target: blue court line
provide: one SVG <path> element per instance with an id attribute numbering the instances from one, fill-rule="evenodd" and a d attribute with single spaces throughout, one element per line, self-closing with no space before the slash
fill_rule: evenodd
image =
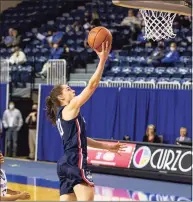
<path id="1" fill-rule="evenodd" d="M 37 178 L 33 177 L 35 178 L 29 178 L 25 176 L 23 176 L 7 174 L 7 178 L 8 182 L 11 182 L 16 183 L 29 185 L 38 186 L 49 188 L 52 188 L 59 189 L 59 182 L 55 181 L 46 180 L 46 179 Z"/>

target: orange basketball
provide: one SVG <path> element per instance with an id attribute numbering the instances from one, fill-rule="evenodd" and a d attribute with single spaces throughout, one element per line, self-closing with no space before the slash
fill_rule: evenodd
<path id="1" fill-rule="evenodd" d="M 89 46 L 93 49 L 95 49 L 100 52 L 102 51 L 102 44 L 103 42 L 107 42 L 108 41 L 110 46 L 112 43 L 112 35 L 110 31 L 104 27 L 96 27 L 92 29 L 89 33 L 88 38 L 88 42 Z"/>

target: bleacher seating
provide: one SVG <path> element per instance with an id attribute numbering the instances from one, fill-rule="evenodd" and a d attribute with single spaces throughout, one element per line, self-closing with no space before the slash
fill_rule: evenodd
<path id="1" fill-rule="evenodd" d="M 96 10 L 99 14 L 102 26 L 105 26 L 112 31 L 115 45 L 113 47 L 117 49 L 121 48 L 116 42 L 122 38 L 127 44 L 128 40 L 127 37 L 131 27 L 120 27 L 119 25 L 125 16 L 127 16 L 128 8 L 118 7 L 113 5 L 111 0 L 104 1 L 102 0 L 85 3 L 82 1 L 74 3 L 69 1 L 57 0 L 50 0 L 30 1 L 26 0 L 21 3 L 15 8 L 11 8 L 3 12 L 1 16 L 0 31 L 0 36 L 5 36 L 9 27 L 17 27 L 22 34 L 22 39 L 26 39 L 23 42 L 27 41 L 23 50 L 27 56 L 28 63 L 21 68 L 17 67 L 19 74 L 13 70 L 12 75 L 14 81 L 23 81 L 30 82 L 31 71 L 40 72 L 43 65 L 47 60 L 49 56 L 49 47 L 41 43 L 35 36 L 38 32 L 42 34 L 46 33 L 47 28 L 54 25 L 58 31 L 61 31 L 65 33 L 64 42 L 74 54 L 81 54 L 83 58 L 93 57 L 93 51 L 90 49 L 85 49 L 83 43 L 85 38 L 85 34 L 83 29 L 78 32 L 73 31 L 65 32 L 66 27 L 83 18 L 85 11 L 91 11 Z M 177 81 L 181 83 L 188 81 L 191 81 L 192 55 L 191 42 L 186 38 L 191 37 L 191 30 L 179 23 L 177 18 L 174 24 L 174 31 L 177 35 L 173 41 L 177 43 L 180 56 L 180 61 L 176 63 L 174 67 L 157 66 L 147 65 L 145 66 L 141 64 L 145 57 L 151 54 L 154 49 L 152 47 L 146 48 L 142 45 L 138 44 L 131 48 L 130 52 L 123 50 L 116 50 L 116 56 L 109 60 L 108 67 L 103 76 L 103 81 L 115 80 L 122 81 L 152 81 L 156 82 L 161 81 L 166 81 L 170 82 Z M 1 58 L 6 58 L 10 57 L 10 49 L 2 48 L 0 50 Z M 167 40 L 165 43 L 165 52 L 167 52 L 169 45 L 172 40 Z"/>

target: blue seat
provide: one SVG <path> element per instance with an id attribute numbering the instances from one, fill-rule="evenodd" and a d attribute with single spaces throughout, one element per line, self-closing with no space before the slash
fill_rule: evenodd
<path id="1" fill-rule="evenodd" d="M 133 70 L 134 73 L 138 74 L 143 72 L 143 68 L 141 67 L 134 67 Z"/>
<path id="2" fill-rule="evenodd" d="M 20 74 L 20 78 L 23 83 L 31 82 L 31 72 L 27 71 L 21 71 Z"/>
<path id="3" fill-rule="evenodd" d="M 151 75 L 145 79 L 147 80 L 145 81 L 152 82 L 156 83 L 158 81 L 158 77 L 154 77 Z"/>
<path id="4" fill-rule="evenodd" d="M 166 73 L 162 73 L 164 74 L 161 74 L 160 78 L 171 78 L 171 74 Z"/>
<path id="5" fill-rule="evenodd" d="M 102 81 L 113 81 L 114 79 L 114 77 L 112 76 L 106 76 L 102 78 Z"/>
<path id="6" fill-rule="evenodd" d="M 173 74 L 177 72 L 178 70 L 178 68 L 174 67 L 169 67 L 166 69 L 166 73 L 171 74 Z"/>
<path id="7" fill-rule="evenodd" d="M 126 75 L 127 74 L 123 72 L 119 72 L 119 74 L 118 72 L 116 76 L 119 77 L 125 77 Z"/>
<path id="8" fill-rule="evenodd" d="M 177 82 L 181 83 L 182 81 L 182 79 L 180 78 L 173 77 L 169 80 L 172 82 Z"/>
<path id="9" fill-rule="evenodd" d="M 120 51 L 119 54 L 119 56 L 124 56 L 124 57 L 128 56 L 128 52 L 126 51 Z"/>
<path id="10" fill-rule="evenodd" d="M 159 67 L 155 68 L 155 73 L 160 74 L 160 75 L 166 72 L 166 68 L 164 67 Z"/>
<path id="11" fill-rule="evenodd" d="M 121 72 L 121 67 L 119 66 L 115 66 L 111 68 L 111 71 L 115 73 L 116 74 L 120 72 Z"/>
<path id="12" fill-rule="evenodd" d="M 12 82 L 19 82 L 20 80 L 20 72 L 16 70 L 17 71 L 11 71 L 11 74 L 10 72 Z"/>
<path id="13" fill-rule="evenodd" d="M 35 69 L 34 67 L 35 71 L 36 72 L 40 72 L 42 70 L 43 66 L 44 63 L 42 62 L 37 62 L 36 60 L 35 65 Z"/>
<path id="14" fill-rule="evenodd" d="M 153 67 L 146 67 L 145 66 L 144 71 L 146 74 L 150 74 L 154 72 L 155 70 L 155 68 Z"/>
<path id="15" fill-rule="evenodd" d="M 184 75 L 184 79 L 192 79 L 192 75 L 193 74 L 189 73 Z"/>
<path id="16" fill-rule="evenodd" d="M 146 81 L 146 77 L 143 77 L 140 76 L 136 77 L 135 81 L 141 81 L 145 82 Z"/>
<path id="17" fill-rule="evenodd" d="M 182 67 L 178 68 L 177 73 L 178 71 L 178 73 L 183 75 L 188 73 L 189 72 L 189 68 Z"/>
<path id="18" fill-rule="evenodd" d="M 129 66 L 126 66 L 122 68 L 122 72 L 124 72 L 126 74 L 131 73 L 133 68 Z"/>
<path id="19" fill-rule="evenodd" d="M 170 82 L 170 78 L 161 77 L 159 78 L 158 78 L 157 82 Z"/>
<path id="20" fill-rule="evenodd" d="M 121 59 L 120 64 L 121 67 L 128 66 L 130 65 L 130 62 L 127 60 L 122 60 Z"/>
<path id="21" fill-rule="evenodd" d="M 118 77 L 114 77 L 114 81 L 124 81 L 124 77 L 116 76 Z"/>
<path id="22" fill-rule="evenodd" d="M 111 71 L 107 71 L 106 73 L 105 71 L 105 77 L 108 77 L 106 76 L 110 77 L 114 77 L 115 75 L 115 73 Z"/>
<path id="23" fill-rule="evenodd" d="M 114 60 L 109 60 L 109 63 L 110 67 L 117 66 L 119 66 L 119 60 L 117 59 L 112 59 Z M 121 66 L 121 65 L 120 64 L 120 66 Z"/>
<path id="24" fill-rule="evenodd" d="M 127 76 L 129 77 L 125 77 L 124 81 L 133 82 L 137 79 L 136 78 L 135 76 Z"/>

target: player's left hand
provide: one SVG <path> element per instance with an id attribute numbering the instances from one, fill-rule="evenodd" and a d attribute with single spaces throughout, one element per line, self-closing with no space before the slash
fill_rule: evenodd
<path id="1" fill-rule="evenodd" d="M 120 144 L 119 140 L 118 143 L 111 145 L 109 145 L 108 151 L 119 154 L 120 156 L 120 152 L 123 151 L 124 151 L 124 149 L 128 146 L 125 144 Z"/>

